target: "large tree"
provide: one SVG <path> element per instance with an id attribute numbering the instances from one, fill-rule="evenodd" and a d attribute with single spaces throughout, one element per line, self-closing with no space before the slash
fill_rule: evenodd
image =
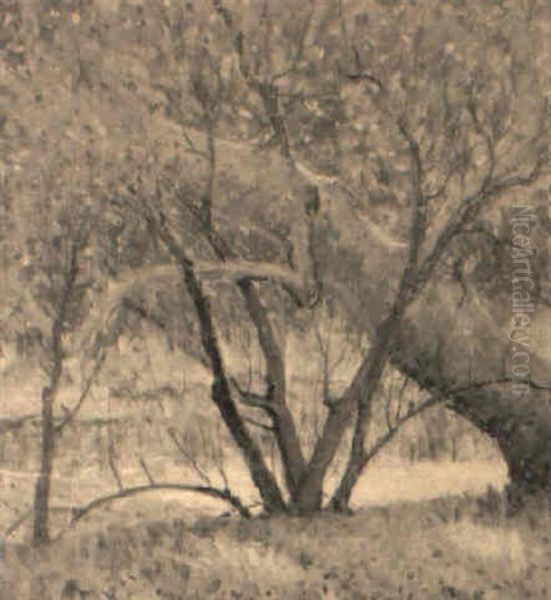
<path id="1" fill-rule="evenodd" d="M 509 254 L 514 241 L 507 229 L 508 210 L 528 194 L 539 218 L 533 229 L 534 245 L 549 225 L 537 207 L 546 205 L 549 79 L 546 73 L 548 6 L 535 2 L 529 6 L 434 2 L 419 7 L 401 2 L 261 3 L 153 2 L 82 6 L 61 1 L 35 14 L 14 2 L 23 42 L 20 60 L 34 81 L 43 68 L 43 51 L 79 98 L 81 119 L 97 142 L 108 148 L 110 162 L 102 171 L 102 198 L 120 217 L 112 251 L 133 226 L 151 251 L 126 272 L 114 267 L 105 307 L 136 301 L 145 284 L 158 290 L 137 304 L 144 316 L 162 313 L 166 329 L 184 323 L 190 345 L 212 372 L 211 398 L 245 460 L 267 511 L 319 511 L 328 470 L 353 423 L 348 461 L 330 506 L 342 511 L 373 452 L 365 444 L 384 373 L 396 368 L 426 391 L 421 406 L 443 401 L 497 439 L 509 465 L 512 481 L 530 492 L 549 488 L 549 405 L 538 383 L 547 360 L 534 348 L 533 368 L 521 402 L 511 396 L 511 374 L 503 365 L 510 319 Z M 334 394 L 324 385 L 325 419 L 319 435 L 307 445 L 288 392 L 285 328 L 315 328 L 320 311 L 327 311 L 340 326 L 370 340 L 365 356 L 357 352 L 357 368 L 344 392 Z M 249 389 L 230 368 L 226 351 L 234 328 L 254 332 L 264 368 L 264 389 Z M 284 472 L 285 494 L 269 468 L 251 411 L 268 417 L 262 428 L 274 436 Z M 546 313 L 542 282 L 546 258 L 541 251 L 531 275 L 542 318 Z M 409 415 L 396 414 L 396 426 Z"/>

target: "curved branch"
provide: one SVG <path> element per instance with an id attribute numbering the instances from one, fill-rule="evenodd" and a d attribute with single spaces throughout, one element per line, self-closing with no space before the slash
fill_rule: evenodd
<path id="1" fill-rule="evenodd" d="M 85 505 L 81 507 L 76 507 L 71 510 L 73 515 L 71 523 L 74 523 L 78 521 L 91 511 L 114 501 L 130 497 L 147 492 L 169 490 L 187 492 L 194 492 L 227 502 L 244 518 L 251 518 L 250 510 L 244 505 L 238 497 L 234 495 L 227 489 L 220 489 L 208 486 L 201 486 L 171 483 L 154 483 L 156 484 L 137 486 L 123 489 L 118 492 L 96 498 Z"/>

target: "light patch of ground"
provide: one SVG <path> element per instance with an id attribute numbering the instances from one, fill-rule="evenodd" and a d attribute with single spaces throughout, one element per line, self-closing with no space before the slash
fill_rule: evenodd
<path id="1" fill-rule="evenodd" d="M 503 488 L 507 478 L 505 465 L 501 462 L 489 462 L 477 461 L 450 463 L 421 462 L 410 465 L 393 462 L 377 461 L 366 470 L 353 495 L 351 506 L 355 508 L 382 506 L 404 502 L 420 502 L 448 495 L 468 494 L 473 495 L 483 494 L 489 485 L 498 490 Z M 96 469 L 88 467 L 72 477 L 55 474 L 52 484 L 52 506 L 66 509 L 82 505 L 98 496 L 114 492 L 116 487 L 113 477 L 109 472 L 101 474 Z M 33 487 L 36 475 L 32 472 L 0 469 L 0 530 L 2 534 L 22 515 L 31 510 Z M 184 510 L 200 510 L 206 514 L 215 515 L 226 509 L 225 505 L 205 497 L 177 492 L 162 492 L 162 502 L 176 503 Z M 258 500 L 247 470 L 236 461 L 225 467 L 232 490 L 238 494 L 245 503 L 252 504 Z M 158 482 L 201 483 L 193 472 L 178 465 L 156 467 L 155 462 L 151 461 L 150 467 Z M 148 484 L 143 471 L 134 469 L 122 469 L 120 473 L 125 486 Z M 29 520 L 10 536 L 11 540 L 23 540 L 29 533 Z M 56 526 L 63 526 L 69 517 L 69 511 L 56 512 L 53 518 Z M 327 482 L 327 497 L 338 482 L 336 477 Z M 124 509 L 117 503 L 112 509 L 116 512 Z M 139 506 L 142 500 L 135 498 L 133 506 Z M 222 485 L 218 478 L 213 474 L 215 484 Z"/>

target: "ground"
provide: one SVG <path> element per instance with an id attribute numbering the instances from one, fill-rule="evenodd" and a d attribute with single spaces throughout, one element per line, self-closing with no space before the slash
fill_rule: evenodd
<path id="1" fill-rule="evenodd" d="M 439 495 L 438 471 L 425 466 L 425 484 L 413 499 L 401 499 L 396 481 L 389 483 L 395 502 L 377 505 L 384 495 L 374 493 L 370 501 L 351 516 L 322 515 L 308 519 L 258 516 L 248 522 L 222 512 L 225 508 L 189 498 L 153 494 L 119 502 L 88 516 L 73 527 L 62 530 L 49 549 L 33 551 L 24 539 L 5 539 L 2 599 L 10 600 L 74 598 L 128 600 L 228 598 L 247 600 L 266 598 L 290 600 L 331 598 L 376 600 L 414 599 L 425 600 L 448 598 L 496 600 L 545 599 L 551 596 L 551 513 L 548 506 L 534 506 L 511 518 L 506 516 L 501 496 L 492 486 L 483 494 L 468 493 Z M 387 489 L 381 470 L 371 475 L 371 488 Z M 81 589 L 80 595 L 62 596 L 62 589 Z"/>

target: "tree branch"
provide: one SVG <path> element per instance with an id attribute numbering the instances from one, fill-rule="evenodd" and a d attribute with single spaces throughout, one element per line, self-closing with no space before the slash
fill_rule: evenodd
<path id="1" fill-rule="evenodd" d="M 108 455 L 108 463 L 110 468 L 117 483 L 119 490 L 122 490 L 124 487 L 120 474 L 117 467 L 115 458 L 113 441 L 109 433 L 109 438 L 107 451 Z"/>
<path id="2" fill-rule="evenodd" d="M 458 171 L 461 165 L 460 161 L 456 161 L 452 164 L 451 164 L 444 178 L 444 181 L 436 189 L 429 192 L 425 192 L 425 197 L 427 201 L 433 200 L 445 194 L 447 190 L 449 184 L 452 178 Z"/>
<path id="3" fill-rule="evenodd" d="M 297 45 L 291 64 L 291 66 L 276 74 L 272 77 L 272 81 L 274 82 L 296 71 L 304 53 L 305 43 L 312 21 L 314 14 L 314 0 L 311 3 L 311 8 L 302 22 Z"/>
<path id="4" fill-rule="evenodd" d="M 92 372 L 88 379 L 87 379 L 79 397 L 73 408 L 69 410 L 60 423 L 55 427 L 54 431 L 56 434 L 60 434 L 66 426 L 73 421 L 88 396 L 93 384 L 101 369 L 105 361 L 106 355 L 105 351 L 101 351 L 97 359 Z"/>
<path id="5" fill-rule="evenodd" d="M 411 282 L 418 269 L 418 257 L 425 237 L 426 229 L 426 199 L 423 192 L 423 179 L 424 175 L 420 149 L 418 144 L 410 130 L 404 117 L 398 118 L 398 128 L 401 134 L 407 142 L 410 158 L 411 181 L 413 193 L 413 203 L 409 239 L 408 261 L 403 277 Z"/>
<path id="6" fill-rule="evenodd" d="M 490 182 L 486 176 L 479 190 L 466 198 L 462 201 L 455 214 L 448 222 L 437 238 L 432 249 L 425 258 L 419 270 L 418 284 L 421 288 L 427 283 L 448 247 L 451 240 L 455 236 L 477 217 L 487 200 L 494 198 L 517 187 L 525 187 L 537 182 L 547 161 L 546 154 L 542 153 L 534 166 L 528 174 L 511 176 L 496 182 Z"/>
<path id="7" fill-rule="evenodd" d="M 175 431 L 171 426 L 167 430 L 176 447 L 182 454 L 186 460 L 192 467 L 198 475 L 202 481 L 208 485 L 211 485 L 211 481 L 207 474 L 205 473 L 185 447 L 183 443 L 179 440 L 177 435 Z"/>
<path id="8" fill-rule="evenodd" d="M 268 394 L 259 394 L 242 389 L 235 378 L 231 377 L 230 382 L 237 392 L 241 403 L 247 406 L 257 408 L 261 408 L 269 414 L 272 415 L 277 412 L 277 408 L 271 400 Z"/>
<path id="9" fill-rule="evenodd" d="M 269 432 L 273 433 L 276 429 L 272 426 L 261 422 L 253 418 L 245 416 L 244 420 L 254 426 L 262 429 Z"/>
<path id="10" fill-rule="evenodd" d="M 244 506 L 240 499 L 234 495 L 227 489 L 220 489 L 208 486 L 200 486 L 172 483 L 156 483 L 152 485 L 137 486 L 123 489 L 118 492 L 96 498 L 85 505 L 80 507 L 74 507 L 72 510 L 72 524 L 76 523 L 93 510 L 118 500 L 128 498 L 142 493 L 158 491 L 173 491 L 192 492 L 201 494 L 227 502 L 244 518 L 250 518 L 251 514 L 248 508 Z"/>
<path id="11" fill-rule="evenodd" d="M 140 465 L 146 476 L 150 485 L 155 485 L 155 482 L 143 457 L 141 455 L 139 459 Z"/>
<path id="12" fill-rule="evenodd" d="M 364 455 L 364 466 L 386 445 L 391 441 L 402 426 L 410 420 L 430 408 L 444 401 L 445 397 L 438 392 L 432 395 L 402 416 L 395 422 L 393 426 L 389 428 L 385 434 L 381 435 L 367 451 Z"/>

